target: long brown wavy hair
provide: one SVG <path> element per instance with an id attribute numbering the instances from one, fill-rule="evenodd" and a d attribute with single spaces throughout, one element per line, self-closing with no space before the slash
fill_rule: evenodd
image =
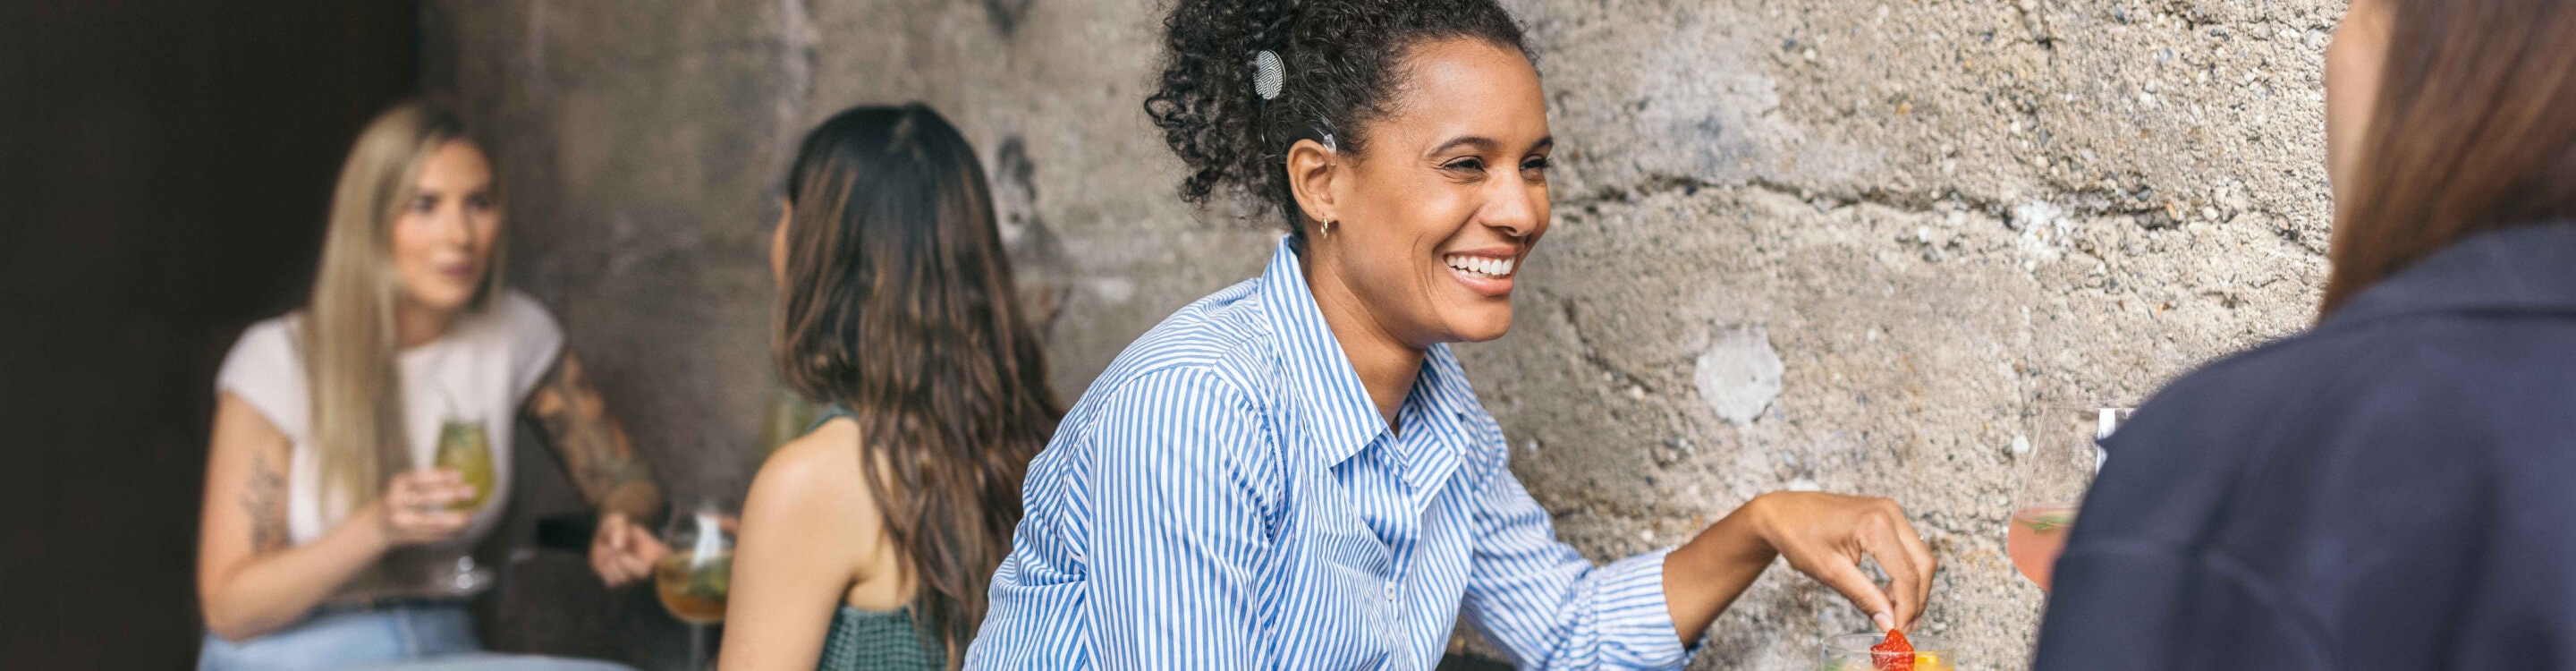
<path id="1" fill-rule="evenodd" d="M 1041 349 L 1024 317 L 980 162 L 965 138 L 938 113 L 918 103 L 899 107 L 861 106 L 837 114 L 806 135 L 788 180 L 787 259 L 772 351 L 786 383 L 809 398 L 843 405 L 854 412 L 863 436 L 858 448 L 863 480 L 886 517 L 886 528 L 923 586 L 911 605 L 927 641 L 945 649 L 954 668 L 986 612 L 988 579 L 1008 552 L 1013 529 L 1022 516 L 1021 485 L 1027 464 L 1044 446 L 1062 415 L 1047 382 Z"/>
<path id="2" fill-rule="evenodd" d="M 2524 225 L 2576 219 L 2576 3 L 2563 0 L 2374 0 L 2393 13 L 2388 50 L 2351 197 L 2339 201 L 2330 257 L 2333 267 L 2320 311 L 2327 315 L 2363 291 L 2450 244 L 2481 233 Z"/>

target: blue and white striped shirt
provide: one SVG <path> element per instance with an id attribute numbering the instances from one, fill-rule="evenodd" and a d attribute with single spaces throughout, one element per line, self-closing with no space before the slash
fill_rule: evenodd
<path id="1" fill-rule="evenodd" d="M 1300 272 L 1299 257 L 1284 241 L 1262 276 L 1225 289 L 1175 313 L 1127 349 L 1082 397 L 1028 471 L 1014 550 L 994 575 L 989 613 L 965 661 L 968 669 L 1429 669 L 1436 664 L 1461 613 L 1523 668 L 1678 668 L 1690 657 L 1675 632 L 1662 590 L 1663 550 L 1598 567 L 1553 538 L 1550 519 L 1507 468 L 1508 446 L 1446 347 L 1433 347 L 1400 413 L 1401 434 L 1390 432 L 1329 330 Z"/>

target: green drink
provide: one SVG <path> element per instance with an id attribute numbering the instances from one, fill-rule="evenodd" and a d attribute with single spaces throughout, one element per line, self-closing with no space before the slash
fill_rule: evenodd
<path id="1" fill-rule="evenodd" d="M 473 490 L 471 498 L 449 505 L 451 511 L 470 512 L 478 510 L 489 500 L 494 482 L 494 475 L 490 448 L 483 423 L 449 419 L 442 425 L 434 461 L 436 467 L 455 470 Z"/>

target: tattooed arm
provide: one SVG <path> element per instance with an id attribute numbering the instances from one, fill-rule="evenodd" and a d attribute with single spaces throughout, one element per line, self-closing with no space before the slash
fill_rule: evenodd
<path id="1" fill-rule="evenodd" d="M 435 509 L 465 496 L 463 483 L 453 471 L 422 471 L 399 475 L 384 488 L 387 496 L 431 507 L 429 512 L 371 502 L 312 542 L 290 547 L 286 523 L 287 479 L 292 448 L 288 438 L 247 402 L 228 392 L 219 395 L 211 441 L 207 484 L 201 512 L 198 582 L 201 613 L 210 631 L 229 640 L 241 641 L 290 624 L 399 545 L 447 539 L 464 529 L 465 515 Z"/>
<path id="2" fill-rule="evenodd" d="M 661 506 L 661 495 L 644 464 L 636 458 L 623 427 L 608 413 L 598 390 L 587 380 L 581 361 L 567 348 L 554 368 L 532 393 L 524 408 L 528 418 L 540 428 L 585 498 L 601 510 L 602 520 L 590 551 L 593 567 L 612 587 L 643 577 L 666 549 L 634 521 L 650 519 Z"/>

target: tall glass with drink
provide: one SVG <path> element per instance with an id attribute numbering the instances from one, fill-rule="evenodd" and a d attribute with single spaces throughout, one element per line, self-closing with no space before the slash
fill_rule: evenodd
<path id="1" fill-rule="evenodd" d="M 732 517 L 713 502 L 700 502 L 690 513 L 673 515 L 662 539 L 674 549 L 657 562 L 653 576 L 657 593 L 665 609 L 691 628 L 691 665 L 705 664 L 705 627 L 724 621 L 729 590 L 731 557 L 734 543 L 729 521 Z"/>
<path id="2" fill-rule="evenodd" d="M 2082 499 L 2105 456 L 2097 441 L 2110 435 L 2130 415 L 2130 408 L 2049 408 L 2032 421 L 2030 435 L 2017 441 L 2026 441 L 2028 450 L 2018 449 L 2020 483 L 2007 536 L 2007 552 L 2014 566 L 2045 591 L 2050 587 L 2054 562 L 2062 553 Z"/>
<path id="3" fill-rule="evenodd" d="M 490 501 L 495 481 L 492 453 L 484 421 L 451 416 L 442 423 L 433 457 L 433 467 L 456 471 L 472 490 L 470 498 L 450 504 L 449 510 L 470 515 L 476 514 Z M 459 547 L 453 557 L 433 560 L 431 579 L 433 590 L 461 596 L 477 593 L 493 584 L 492 570 L 477 565 L 470 553 Z"/>

